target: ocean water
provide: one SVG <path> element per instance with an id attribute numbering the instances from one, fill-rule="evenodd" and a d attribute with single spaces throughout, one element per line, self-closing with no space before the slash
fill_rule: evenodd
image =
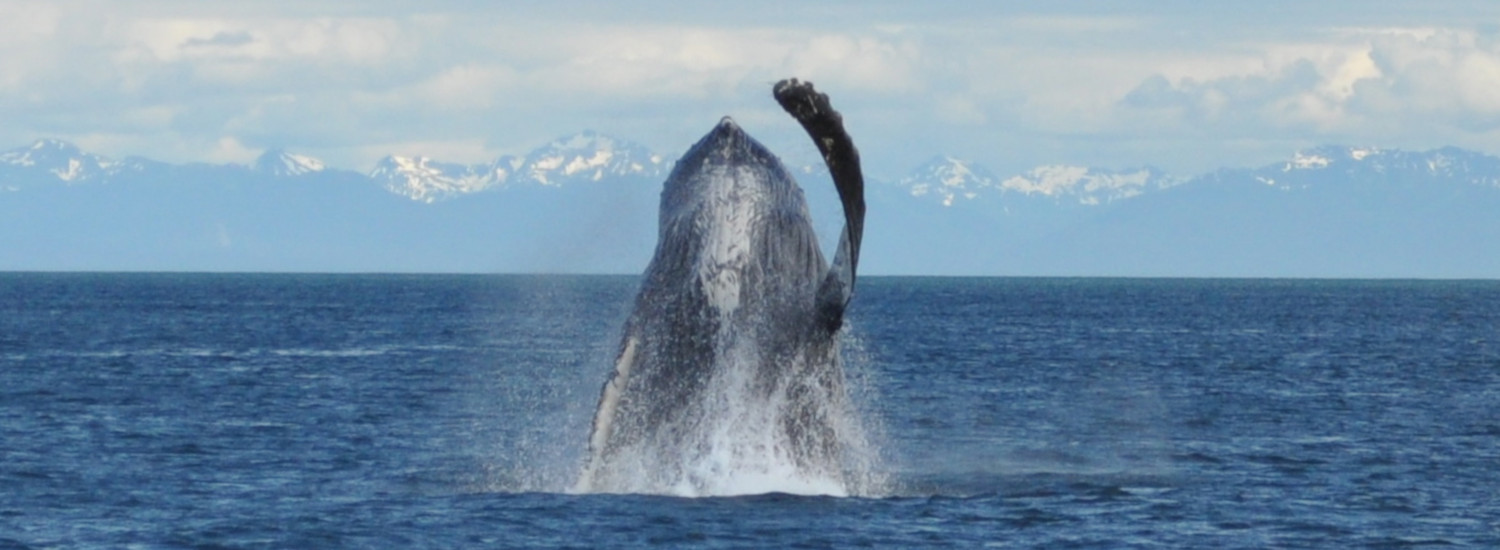
<path id="1" fill-rule="evenodd" d="M 711 498 L 567 493 L 583 457 L 588 423 L 634 289 L 634 277 L 0 273 L 0 548 L 640 547 L 662 545 L 718 548 L 829 547 L 1183 548 L 1500 547 L 1500 281 L 1430 281 L 862 278 L 846 335 L 846 363 L 885 485 L 867 495 L 843 497 L 766 494 Z"/>

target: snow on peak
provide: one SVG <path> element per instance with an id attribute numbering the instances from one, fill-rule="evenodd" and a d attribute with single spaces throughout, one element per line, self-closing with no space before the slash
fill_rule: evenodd
<path id="1" fill-rule="evenodd" d="M 254 166 L 255 170 L 276 176 L 287 177 L 320 172 L 326 169 L 325 164 L 320 160 L 303 155 L 288 153 L 280 149 L 268 149 L 257 160 Z"/>
<path id="2" fill-rule="evenodd" d="M 57 140 L 47 139 L 39 139 L 30 146 L 13 149 L 0 154 L 0 163 L 12 166 L 25 167 L 35 166 L 40 161 L 44 162 L 56 158 L 68 158 L 77 152 L 77 148 L 68 143 Z"/>
<path id="3" fill-rule="evenodd" d="M 1500 163 L 1500 158 L 1454 147 L 1446 147 L 1425 152 L 1407 154 L 1419 158 L 1403 163 L 1418 170 L 1424 170 L 1428 175 L 1448 179 L 1452 179 L 1485 186 L 1500 187 Z"/>
<path id="4" fill-rule="evenodd" d="M 661 156 L 653 153 L 642 146 L 591 131 L 585 131 L 575 135 L 558 139 L 529 153 L 516 168 L 518 174 L 528 181 L 553 187 L 569 181 L 599 181 L 607 177 L 632 176 L 662 176 L 669 166 Z"/>
<path id="5" fill-rule="evenodd" d="M 81 150 L 73 144 L 62 140 L 47 138 L 43 138 L 35 141 L 28 149 L 32 151 L 57 151 L 66 154 L 80 154 Z"/>
<path id="6" fill-rule="evenodd" d="M 964 160 L 949 156 L 939 156 L 933 158 L 898 182 L 906 188 L 912 196 L 921 197 L 930 195 L 936 198 L 946 206 L 952 206 L 957 199 L 974 199 L 985 189 L 994 188 L 997 180 L 984 168 Z"/>
<path id="7" fill-rule="evenodd" d="M 494 163 L 483 165 L 468 165 L 440 162 L 424 156 L 406 157 L 390 155 L 382 159 L 368 176 L 383 183 L 389 191 L 415 200 L 429 203 L 454 196 L 481 191 L 505 183 L 511 173 L 499 167 L 509 164 L 509 159 L 504 157 Z"/>
<path id="8" fill-rule="evenodd" d="M 899 182 L 914 196 L 932 195 L 949 207 L 961 199 L 975 199 L 982 196 L 1015 194 L 1059 199 L 1068 198 L 1084 205 L 1097 205 L 1138 195 L 1148 190 L 1163 188 L 1173 185 L 1179 181 L 1150 168 L 1116 172 L 1066 165 L 1045 165 L 1003 180 L 994 177 L 990 172 L 975 164 L 951 157 L 936 157 Z"/>
<path id="9" fill-rule="evenodd" d="M 1313 153 L 1299 151 L 1295 154 L 1293 159 L 1287 164 L 1285 170 L 1289 171 L 1294 169 L 1303 170 L 1320 169 L 1328 167 L 1331 161 L 1328 157 Z"/>
<path id="10" fill-rule="evenodd" d="M 427 157 L 410 157 L 388 156 L 379 163 L 369 176 L 384 183 L 389 190 L 416 200 L 427 202 L 509 185 L 530 184 L 556 187 L 579 182 L 596 182 L 615 177 L 630 176 L 658 177 L 665 174 L 671 163 L 641 146 L 590 131 L 555 140 L 523 157 L 503 156 L 489 163 L 470 165 L 440 162 Z"/>
<path id="11" fill-rule="evenodd" d="M 104 157 L 84 152 L 72 143 L 55 139 L 39 139 L 29 146 L 14 149 L 0 153 L 0 166 L 7 166 L 20 169 L 41 171 L 46 173 L 60 181 L 71 183 L 87 180 L 102 175 L 113 166 L 113 162 Z"/>
<path id="12" fill-rule="evenodd" d="M 1297 151 L 1291 160 L 1286 162 L 1282 168 L 1282 172 L 1289 172 L 1293 170 L 1320 170 L 1345 161 L 1366 162 L 1379 160 L 1386 155 L 1387 151 L 1374 147 L 1350 147 L 1328 145 L 1306 150 Z"/>
<path id="13" fill-rule="evenodd" d="M 1038 194 L 1052 196 L 1058 195 L 1075 189 L 1088 177 L 1089 169 L 1085 167 L 1062 165 L 1045 165 L 1036 167 L 1024 174 L 1011 177 L 1002 182 L 1002 189 L 1015 191 L 1025 194 Z"/>
<path id="14" fill-rule="evenodd" d="M 1179 181 L 1154 169 L 1145 168 L 1123 171 L 1107 171 L 1078 166 L 1058 165 L 1043 165 L 1001 182 L 1001 189 L 1031 195 L 1041 195 L 1051 197 L 1073 196 L 1079 204 L 1098 205 L 1136 196 L 1148 191 L 1172 186 Z"/>
<path id="15" fill-rule="evenodd" d="M 1493 175 L 1500 166 L 1500 159 L 1479 153 L 1450 147 L 1426 151 L 1408 151 L 1370 147 L 1354 147 L 1326 145 L 1295 153 L 1290 161 L 1269 165 L 1258 169 L 1256 178 L 1268 184 L 1285 190 L 1309 188 L 1324 182 L 1319 172 L 1332 171 L 1353 177 L 1353 181 L 1385 182 L 1406 181 L 1410 178 L 1436 178 L 1467 182 L 1480 185 L 1500 187 L 1500 178 Z"/>

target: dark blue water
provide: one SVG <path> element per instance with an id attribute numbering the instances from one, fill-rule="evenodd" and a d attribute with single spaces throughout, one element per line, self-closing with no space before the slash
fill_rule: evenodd
<path id="1" fill-rule="evenodd" d="M 1445 282 L 866 278 L 852 312 L 849 365 L 892 483 L 886 494 L 867 498 L 760 496 L 694 499 L 653 496 L 563 494 L 578 469 L 588 421 L 635 284 L 630 277 L 397 276 L 102 274 L 0 274 L 0 548 L 633 547 L 662 544 L 713 547 L 980 546 L 1071 548 L 1500 546 L 1500 282 Z"/>

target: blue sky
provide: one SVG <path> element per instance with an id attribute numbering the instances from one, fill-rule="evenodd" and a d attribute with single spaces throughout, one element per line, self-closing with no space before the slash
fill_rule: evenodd
<path id="1" fill-rule="evenodd" d="M 1487 1 L 1360 2 L 808 2 L 775 0 L 679 6 L 678 2 L 382 2 L 272 1 L 256 2 L 163 2 L 7 1 L 0 34 L 0 147 L 20 146 L 40 137 L 60 137 L 107 156 L 142 155 L 166 161 L 249 162 L 266 147 L 281 147 L 319 157 L 333 166 L 364 171 L 385 154 L 424 155 L 466 163 L 523 152 L 560 135 L 591 129 L 635 140 L 666 154 L 680 152 L 726 113 L 776 148 L 811 147 L 769 98 L 770 83 L 793 74 L 816 83 L 842 108 L 874 177 L 897 177 L 935 154 L 950 154 L 987 164 L 1001 174 L 1055 162 L 1121 168 L 1148 163 L 1181 173 L 1272 162 L 1301 147 L 1329 143 L 1426 149 L 1450 144 L 1500 154 L 1500 3 Z"/>

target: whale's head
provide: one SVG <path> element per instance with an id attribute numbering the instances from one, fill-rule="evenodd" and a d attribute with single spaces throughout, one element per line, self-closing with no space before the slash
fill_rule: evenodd
<path id="1" fill-rule="evenodd" d="M 666 182 L 662 193 L 661 212 L 663 225 L 674 218 L 695 213 L 703 214 L 705 209 L 713 209 L 715 217 L 732 216 L 734 212 L 746 212 L 780 208 L 805 208 L 801 191 L 790 173 L 776 156 L 760 143 L 743 131 L 734 120 L 726 116 L 679 159 Z"/>
<path id="2" fill-rule="evenodd" d="M 725 117 L 678 160 L 662 191 L 658 247 L 647 275 L 656 286 L 676 288 L 699 287 L 713 310 L 730 313 L 738 308 L 742 290 L 762 283 L 773 286 L 795 280 L 799 292 L 826 269 L 813 229 L 803 193 L 791 174 L 774 154 L 743 131 L 732 119 Z M 768 280 L 761 274 L 775 274 L 779 281 Z"/>

